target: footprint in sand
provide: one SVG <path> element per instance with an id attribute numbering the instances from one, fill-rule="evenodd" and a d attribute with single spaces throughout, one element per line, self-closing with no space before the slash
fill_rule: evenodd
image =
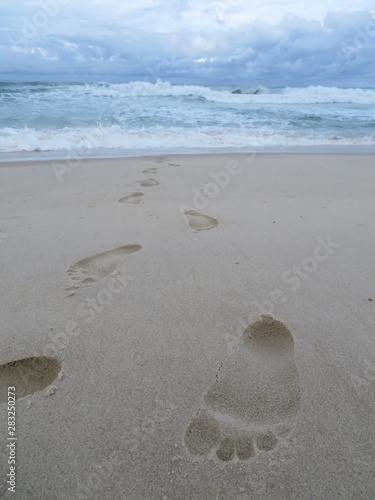
<path id="1" fill-rule="evenodd" d="M 139 204 L 141 201 L 141 197 L 144 196 L 144 193 L 140 192 L 136 192 L 119 199 L 119 202 L 123 203 L 134 204 Z"/>
<path id="2" fill-rule="evenodd" d="M 10 362 L 0 366 L 0 404 L 7 402 L 8 394 L 8 387 L 15 387 L 15 400 L 42 390 L 51 384 L 58 376 L 61 370 L 61 363 L 59 360 L 40 356 L 42 357 L 33 357 Z"/>
<path id="3" fill-rule="evenodd" d="M 151 179 L 146 179 L 142 181 L 140 181 L 142 187 L 147 187 L 158 186 L 159 184 L 159 183 L 156 179 L 150 178 Z"/>
<path id="4" fill-rule="evenodd" d="M 299 410 L 300 404 L 299 378 L 294 358 L 294 344 L 292 335 L 284 324 L 268 315 L 263 315 L 260 320 L 247 327 L 242 336 L 242 343 L 234 354 L 222 364 L 216 376 L 216 380 L 204 396 L 202 404 L 186 430 L 184 438 L 185 445 L 193 456 L 207 456 L 214 453 L 219 460 L 228 462 L 236 456 L 241 460 L 247 460 L 262 451 L 269 452 L 277 447 L 280 439 L 287 437 L 291 432 L 294 419 Z"/>
<path id="5" fill-rule="evenodd" d="M 158 169 L 156 168 L 149 168 L 151 169 L 144 170 L 143 173 L 147 174 L 151 174 L 154 175 L 158 173 Z"/>
<path id="6" fill-rule="evenodd" d="M 195 231 L 200 231 L 207 230 L 215 228 L 219 224 L 217 220 L 213 218 L 206 215 L 200 213 L 194 210 L 189 210 L 183 213 L 188 217 L 188 223 L 191 228 Z"/>
<path id="7" fill-rule="evenodd" d="M 69 278 L 79 283 L 75 286 L 68 289 L 71 289 L 97 282 L 103 279 L 112 273 L 119 271 L 122 267 L 127 256 L 142 249 L 142 246 L 137 244 L 132 244 L 119 247 L 115 249 L 91 256 L 81 260 L 70 267 L 67 271 Z"/>

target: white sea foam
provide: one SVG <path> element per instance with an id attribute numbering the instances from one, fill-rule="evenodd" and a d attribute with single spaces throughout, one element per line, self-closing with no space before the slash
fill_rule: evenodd
<path id="1" fill-rule="evenodd" d="M 342 103 L 375 104 L 375 89 L 325 87 L 321 86 L 311 86 L 303 88 L 296 88 L 288 87 L 284 88 L 254 87 L 239 87 L 242 93 L 233 94 L 232 90 L 220 89 L 220 90 L 208 87 L 188 85 L 172 85 L 167 82 L 159 81 L 155 84 L 147 82 L 133 82 L 126 84 L 98 84 L 93 87 L 87 87 L 96 96 L 118 97 L 175 96 L 173 97 L 194 96 L 201 97 L 211 102 L 226 103 L 254 103 L 259 102 L 272 104 L 289 103 L 301 104 L 316 103 Z"/>
<path id="2" fill-rule="evenodd" d="M 231 87 L 207 87 L 195 85 L 172 85 L 167 82 L 133 82 L 125 84 L 98 83 L 94 84 L 58 84 L 38 83 L 12 84 L 0 83 L 0 152 L 75 150 L 80 149 L 115 149 L 200 148 L 230 148 L 329 145 L 375 145 L 375 90 L 355 88 L 350 89 L 316 86 L 301 88 L 242 87 L 238 90 Z"/>
<path id="3" fill-rule="evenodd" d="M 328 136 L 309 134 L 302 135 L 294 133 L 284 134 L 270 131 L 232 130 L 209 129 L 201 130 L 177 128 L 165 129 L 161 127 L 147 129 L 139 129 L 125 130 L 118 126 L 86 128 L 55 130 L 38 130 L 26 128 L 20 130 L 14 129 L 3 129 L 0 133 L 0 152 L 72 150 L 85 154 L 89 154 L 90 150 L 99 149 L 143 149 L 141 150 L 164 148 L 174 149 L 179 148 L 232 148 L 319 145 L 375 145 L 375 136 L 358 137 Z"/>

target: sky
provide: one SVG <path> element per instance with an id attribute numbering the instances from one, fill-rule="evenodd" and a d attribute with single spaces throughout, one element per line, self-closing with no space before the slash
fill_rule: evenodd
<path id="1" fill-rule="evenodd" d="M 99 81 L 118 82 L 141 81 L 155 82 L 159 79 L 173 83 L 219 85 L 246 85 L 293 86 L 322 85 L 375 87 L 375 0 L 297 0 L 133 0 L 80 0 L 0 0 L 0 81 Z"/>

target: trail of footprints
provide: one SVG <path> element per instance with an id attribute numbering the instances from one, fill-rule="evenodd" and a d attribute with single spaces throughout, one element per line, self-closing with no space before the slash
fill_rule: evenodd
<path id="1" fill-rule="evenodd" d="M 16 399 L 30 395 L 48 388 L 57 378 L 61 376 L 61 364 L 60 360 L 43 356 L 37 356 L 28 358 L 21 359 L 0 365 L 0 404 L 7 402 L 8 398 L 8 388 L 15 386 Z M 68 269 L 67 274 L 70 279 L 77 282 L 73 288 L 84 286 L 88 286 L 102 280 L 111 274 L 118 272 L 123 266 L 125 261 L 130 254 L 140 251 L 143 246 L 136 244 L 123 246 L 88 257 L 79 261 Z"/>
<path id="2" fill-rule="evenodd" d="M 219 222 L 212 217 L 203 214 L 195 210 L 189 210 L 184 212 L 189 227 L 195 232 L 203 231 L 212 229 L 218 226 Z M 141 203 L 144 193 L 140 191 L 129 194 L 119 199 L 119 202 L 128 204 L 137 205 Z M 154 178 L 148 178 L 138 182 L 140 182 L 141 187 L 154 187 L 161 184 Z M 165 163 L 169 166 L 179 167 L 181 165 L 168 162 L 162 157 L 157 159 L 157 163 Z M 151 168 L 143 171 L 144 174 L 156 175 L 158 172 L 158 168 Z"/>
<path id="3" fill-rule="evenodd" d="M 223 363 L 216 376 L 216 380 L 204 395 L 199 409 L 188 425 L 184 437 L 184 445 L 194 457 L 205 457 L 214 456 L 221 461 L 228 462 L 237 457 L 238 460 L 247 460 L 261 452 L 269 452 L 277 447 L 281 439 L 285 439 L 292 431 L 294 421 L 300 406 L 299 378 L 294 358 L 294 344 L 292 335 L 285 325 L 268 315 L 263 315 L 260 320 L 247 327 L 242 336 L 242 343 L 231 357 Z"/>
<path id="4" fill-rule="evenodd" d="M 123 203 L 136 205 L 141 203 L 144 193 L 140 191 L 132 193 L 119 199 L 119 202 Z M 142 187 L 149 187 L 158 186 L 159 182 L 153 178 L 150 178 L 139 181 Z M 158 173 L 158 168 L 151 168 L 143 171 L 146 174 L 150 174 L 154 175 Z"/>
<path id="5" fill-rule="evenodd" d="M 222 363 L 217 373 L 215 381 L 204 394 L 199 408 L 186 428 L 183 439 L 184 445 L 192 457 L 204 459 L 215 457 L 222 462 L 249 460 L 258 454 L 272 452 L 291 432 L 300 407 L 299 377 L 294 358 L 294 344 L 292 335 L 285 325 L 268 315 L 262 315 L 260 320 L 248 326 L 242 336 L 242 342 L 233 355 Z M 57 359 L 40 356 L 13 361 L 0 366 L 0 405 L 8 400 L 8 387 L 17 386 L 16 399 L 47 389 L 62 372 L 61 362 Z M 130 243 L 80 260 L 67 270 L 67 275 L 76 284 L 69 289 L 88 286 L 102 280 L 121 269 L 128 256 L 141 250 L 143 246 Z M 190 209 L 184 213 L 193 232 L 212 229 L 218 225 L 218 220 Z M 120 199 L 120 203 L 139 204 L 145 193 L 135 192 Z M 159 185 L 155 179 L 145 179 L 140 185 L 149 187 Z M 144 170 L 145 174 L 157 174 L 157 168 Z"/>
<path id="6" fill-rule="evenodd" d="M 7 402 L 7 387 L 17 386 L 16 397 L 18 399 L 40 391 L 50 386 L 55 379 L 62 375 L 61 362 L 57 359 L 50 358 L 43 356 L 37 356 L 17 360 L 0 365 L 0 404 Z M 74 284 L 67 289 L 74 290 L 81 287 L 87 287 L 102 280 L 112 274 L 120 271 L 129 255 L 141 250 L 143 246 L 136 244 L 126 245 L 84 258 L 67 269 L 67 275 Z M 219 221 L 190 209 L 185 214 L 192 230 L 199 231 L 215 228 Z M 136 205 L 141 203 L 144 193 L 139 190 L 119 199 L 121 203 Z M 153 176 L 139 182 L 142 187 L 158 187 L 159 183 Z M 192 439 L 187 438 L 190 448 L 194 451 L 196 447 L 194 443 L 194 431 L 188 432 Z M 155 175 L 159 172 L 157 168 L 150 168 L 142 172 L 148 175 Z M 178 167 L 178 164 L 168 163 L 162 158 L 158 158 L 157 163 L 166 163 L 170 166 Z M 201 416 L 197 421 L 200 426 L 206 417 Z M 196 427 L 195 420 L 192 424 L 192 429 Z M 73 291 L 70 295 L 74 295 Z"/>
<path id="7" fill-rule="evenodd" d="M 183 441 L 186 448 L 193 457 L 200 458 L 216 457 L 221 462 L 250 459 L 258 454 L 272 452 L 291 432 L 300 407 L 299 377 L 294 358 L 294 344 L 292 335 L 285 325 L 268 315 L 262 315 L 260 320 L 248 326 L 242 336 L 242 342 L 233 355 L 222 363 L 216 375 L 216 379 L 203 396 L 199 409 L 192 418 L 184 434 Z M 57 359 L 40 356 L 13 361 L 0 366 L 0 404 L 7 402 L 8 387 L 17 386 L 16 399 L 21 398 L 49 387 L 62 372 L 61 362 Z M 143 246 L 131 243 L 80 260 L 67 270 L 67 276 L 76 283 L 73 288 L 89 286 L 120 270 L 130 255 L 141 250 Z M 193 231 L 211 230 L 218 225 L 218 220 L 193 210 L 184 212 Z M 144 193 L 136 192 L 119 199 L 121 203 L 139 204 Z M 142 186 L 155 186 L 159 184 L 154 178 L 140 182 Z M 144 170 L 145 174 L 157 174 L 157 168 Z"/>

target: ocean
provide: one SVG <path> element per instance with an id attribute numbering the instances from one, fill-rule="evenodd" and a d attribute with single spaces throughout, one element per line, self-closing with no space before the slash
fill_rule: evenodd
<path id="1" fill-rule="evenodd" d="M 122 84 L 96 83 L 0 83 L 0 153 L 60 152 L 68 150 L 82 155 L 95 156 L 97 152 L 116 151 L 131 155 L 136 151 L 143 154 L 163 152 L 210 151 L 238 151 L 283 149 L 288 147 L 341 146 L 375 146 L 375 89 L 312 86 L 304 88 L 282 87 L 226 87 L 187 85 L 173 85 L 167 82 L 155 82 L 137 82 Z"/>

